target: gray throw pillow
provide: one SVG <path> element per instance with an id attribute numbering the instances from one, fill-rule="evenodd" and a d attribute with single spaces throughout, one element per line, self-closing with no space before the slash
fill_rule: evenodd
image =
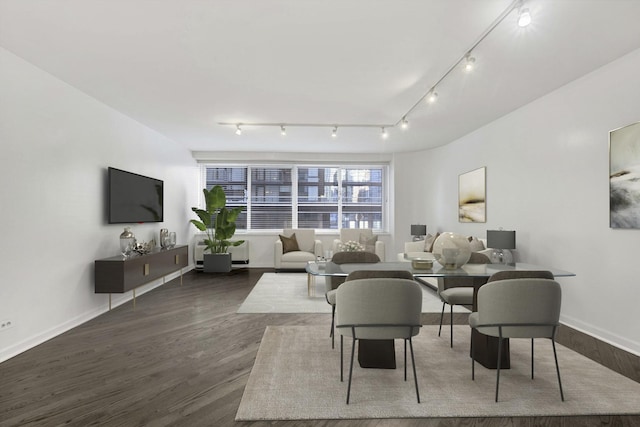
<path id="1" fill-rule="evenodd" d="M 290 237 L 279 235 L 281 241 L 283 246 L 283 254 L 286 253 L 295 251 L 299 251 L 299 247 L 295 234 L 294 232 Z"/>

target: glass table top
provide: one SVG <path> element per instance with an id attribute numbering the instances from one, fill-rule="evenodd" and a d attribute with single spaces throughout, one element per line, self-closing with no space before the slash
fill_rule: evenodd
<path id="1" fill-rule="evenodd" d="M 576 276 L 573 273 L 555 268 L 524 263 L 504 264 L 467 264 L 457 269 L 446 269 L 440 264 L 434 261 L 432 269 L 418 269 L 412 268 L 412 262 L 400 262 L 359 263 L 337 264 L 330 261 L 322 263 L 309 262 L 306 267 L 306 272 L 311 275 L 316 276 L 346 276 L 353 271 L 362 270 L 405 270 L 409 271 L 416 277 L 489 277 L 499 271 L 525 271 L 529 270 L 538 271 L 542 270 L 549 271 L 556 277 L 565 277 Z"/>

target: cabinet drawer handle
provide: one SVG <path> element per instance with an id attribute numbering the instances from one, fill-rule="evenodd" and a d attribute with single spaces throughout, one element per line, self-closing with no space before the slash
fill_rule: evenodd
<path id="1" fill-rule="evenodd" d="M 147 262 L 145 265 L 144 263 L 143 274 L 145 276 L 149 275 L 150 270 L 150 266 Z"/>
<path id="2" fill-rule="evenodd" d="M 180 255 L 175 255 L 175 264 L 179 264 L 180 260 L 179 262 Z"/>

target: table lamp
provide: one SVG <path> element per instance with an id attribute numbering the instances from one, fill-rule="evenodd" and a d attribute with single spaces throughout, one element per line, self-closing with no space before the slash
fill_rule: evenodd
<path id="1" fill-rule="evenodd" d="M 514 231 L 501 230 L 487 230 L 487 247 L 495 250 L 490 256 L 492 263 L 509 264 L 513 263 L 513 257 L 509 249 L 516 249 L 516 232 Z"/>
<path id="2" fill-rule="evenodd" d="M 416 224 L 412 224 L 411 227 L 411 233 L 413 236 L 413 241 L 417 241 L 424 240 L 424 235 L 425 237 L 427 233 L 427 229 L 426 225 Z"/>

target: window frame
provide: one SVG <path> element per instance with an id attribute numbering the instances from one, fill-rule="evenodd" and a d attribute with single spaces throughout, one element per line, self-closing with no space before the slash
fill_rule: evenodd
<path id="1" fill-rule="evenodd" d="M 362 169 L 380 169 L 382 174 L 381 181 L 381 223 L 380 228 L 372 228 L 377 233 L 387 233 L 389 229 L 390 215 L 389 197 L 390 187 L 390 166 L 388 162 L 348 163 L 329 162 L 315 163 L 296 162 L 288 163 L 273 163 L 203 162 L 200 165 L 200 189 L 201 189 L 207 187 L 207 168 L 242 168 L 246 169 L 247 182 L 246 195 L 245 199 L 246 203 L 247 228 L 238 229 L 237 234 L 250 234 L 271 233 L 287 228 L 299 228 L 299 205 L 305 205 L 298 200 L 299 180 L 299 168 L 317 168 L 321 169 L 334 168 L 338 169 L 337 223 L 337 228 L 313 228 L 319 233 L 335 233 L 342 229 L 343 213 L 343 170 Z M 251 228 L 252 200 L 252 171 L 256 168 L 272 168 L 291 169 L 291 226 L 275 228 Z M 199 203 L 201 207 L 204 203 L 203 196 L 200 190 L 199 195 Z"/>

